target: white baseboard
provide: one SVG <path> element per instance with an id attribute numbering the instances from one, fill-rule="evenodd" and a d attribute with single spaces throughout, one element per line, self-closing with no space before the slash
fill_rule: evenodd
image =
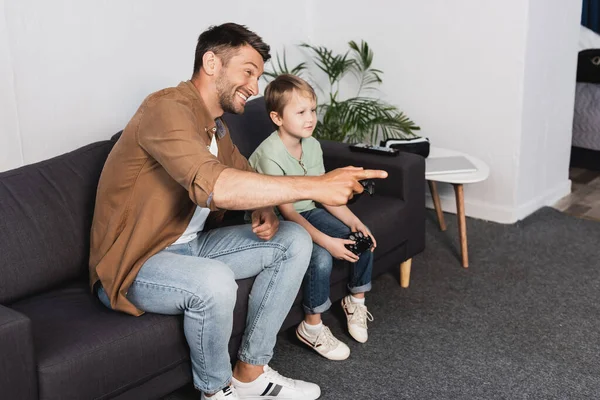
<path id="1" fill-rule="evenodd" d="M 471 200 L 465 193 L 465 214 L 470 217 L 480 219 L 507 224 L 512 224 L 526 217 L 537 210 L 545 206 L 550 206 L 554 204 L 563 197 L 567 195 L 571 192 L 571 181 L 567 180 L 553 188 L 548 190 L 539 196 L 518 207 L 509 207 L 490 204 L 476 199 Z M 456 214 L 456 197 L 450 194 L 444 194 L 440 199 L 443 211 L 446 212 Z M 426 207 L 433 209 L 433 202 L 429 192 L 427 189 L 426 198 Z"/>
<path id="2" fill-rule="evenodd" d="M 546 192 L 541 195 L 518 207 L 516 213 L 517 220 L 521 220 L 534 212 L 540 208 L 546 206 L 552 206 L 562 198 L 571 193 L 571 187 L 572 181 L 567 180 L 559 184 L 555 187 L 546 191 Z"/>

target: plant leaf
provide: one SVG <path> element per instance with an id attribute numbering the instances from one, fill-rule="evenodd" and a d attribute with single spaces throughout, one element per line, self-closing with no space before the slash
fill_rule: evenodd
<path id="1" fill-rule="evenodd" d="M 334 54 L 332 50 L 322 46 L 313 46 L 306 43 L 302 43 L 301 46 L 312 51 L 316 57 L 314 61 L 315 65 L 324 72 L 327 76 L 331 85 L 332 85 L 342 79 L 345 74 L 349 72 L 355 63 L 355 60 L 348 58 L 348 52 L 342 55 L 338 54 Z"/>
<path id="2" fill-rule="evenodd" d="M 284 74 L 290 74 L 302 77 L 304 71 L 306 70 L 307 66 L 305 62 L 302 62 L 290 69 L 287 64 L 287 59 L 285 49 L 283 50 L 283 54 L 281 57 L 278 52 L 276 55 L 275 60 L 272 60 L 271 65 L 272 70 L 268 71 L 264 71 L 263 75 L 263 79 L 269 82 L 270 78 L 274 79 L 278 76 Z"/>

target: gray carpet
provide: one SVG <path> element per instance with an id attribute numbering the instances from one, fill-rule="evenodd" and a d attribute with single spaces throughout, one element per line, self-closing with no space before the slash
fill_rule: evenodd
<path id="1" fill-rule="evenodd" d="M 515 226 L 468 219 L 470 266 L 466 271 L 459 264 L 455 216 L 447 214 L 448 231 L 440 233 L 432 213 L 427 220 L 427 250 L 414 259 L 410 289 L 400 289 L 396 275 L 386 274 L 377 279 L 366 302 L 375 319 L 370 325 L 370 338 L 366 344 L 356 343 L 347 335 L 338 303 L 324 318 L 334 334 L 350 346 L 352 353 L 348 360 L 340 362 L 328 361 L 299 344 L 290 330 L 280 336 L 271 366 L 285 375 L 315 382 L 321 385 L 324 399 L 599 399 L 600 393 L 600 223 L 571 217 L 546 207 Z M 181 390 L 169 400 L 199 398 L 190 390 Z"/>

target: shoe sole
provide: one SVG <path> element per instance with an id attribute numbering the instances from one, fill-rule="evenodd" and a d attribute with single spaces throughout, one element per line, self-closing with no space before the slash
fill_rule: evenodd
<path id="1" fill-rule="evenodd" d="M 241 396 L 238 394 L 239 399 L 242 400 L 316 400 L 320 398 L 322 394 L 318 393 L 317 397 L 293 397 L 271 396 Z"/>
<path id="2" fill-rule="evenodd" d="M 334 361 L 341 361 L 346 360 L 349 356 L 350 354 L 343 358 L 331 358 L 321 353 L 309 342 L 305 339 L 299 334 L 297 328 L 296 331 L 296 335 L 298 339 L 309 347 L 313 350 L 318 354 L 327 359 Z"/>

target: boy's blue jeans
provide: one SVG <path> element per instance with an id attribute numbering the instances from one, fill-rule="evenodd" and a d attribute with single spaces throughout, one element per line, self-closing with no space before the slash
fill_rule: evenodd
<path id="1" fill-rule="evenodd" d="M 294 301 L 309 263 L 312 247 L 312 240 L 306 231 L 295 223 L 281 221 L 278 231 L 270 241 L 263 241 L 253 233 L 251 225 L 226 227 L 199 234 L 198 238 L 188 243 L 171 246 L 153 256 L 145 262 L 128 292 L 127 298 L 140 309 L 149 312 L 172 315 L 183 314 L 185 336 L 190 348 L 194 384 L 200 390 L 209 394 L 217 392 L 230 382 L 232 375 L 228 346 L 232 331 L 234 306 L 238 287 L 235 280 L 256 276 L 249 298 L 246 326 L 238 356 L 239 360 L 254 365 L 268 364 L 272 357 L 277 334 Z M 105 305 L 110 306 L 105 292 L 101 289 L 97 295 Z"/>
<path id="2" fill-rule="evenodd" d="M 330 308 L 331 302 L 329 298 L 330 290 L 330 276 L 332 271 L 333 259 L 330 253 L 322 247 L 314 243 L 310 263 L 304 279 L 303 290 L 303 304 L 306 314 L 321 314 Z M 350 228 L 324 209 L 316 208 L 300 213 L 304 218 L 320 231 L 332 237 L 339 238 L 346 238 L 351 232 Z M 366 251 L 361 254 L 359 259 L 353 266 L 348 288 L 351 293 L 361 293 L 370 291 L 373 260 L 373 252 Z"/>

